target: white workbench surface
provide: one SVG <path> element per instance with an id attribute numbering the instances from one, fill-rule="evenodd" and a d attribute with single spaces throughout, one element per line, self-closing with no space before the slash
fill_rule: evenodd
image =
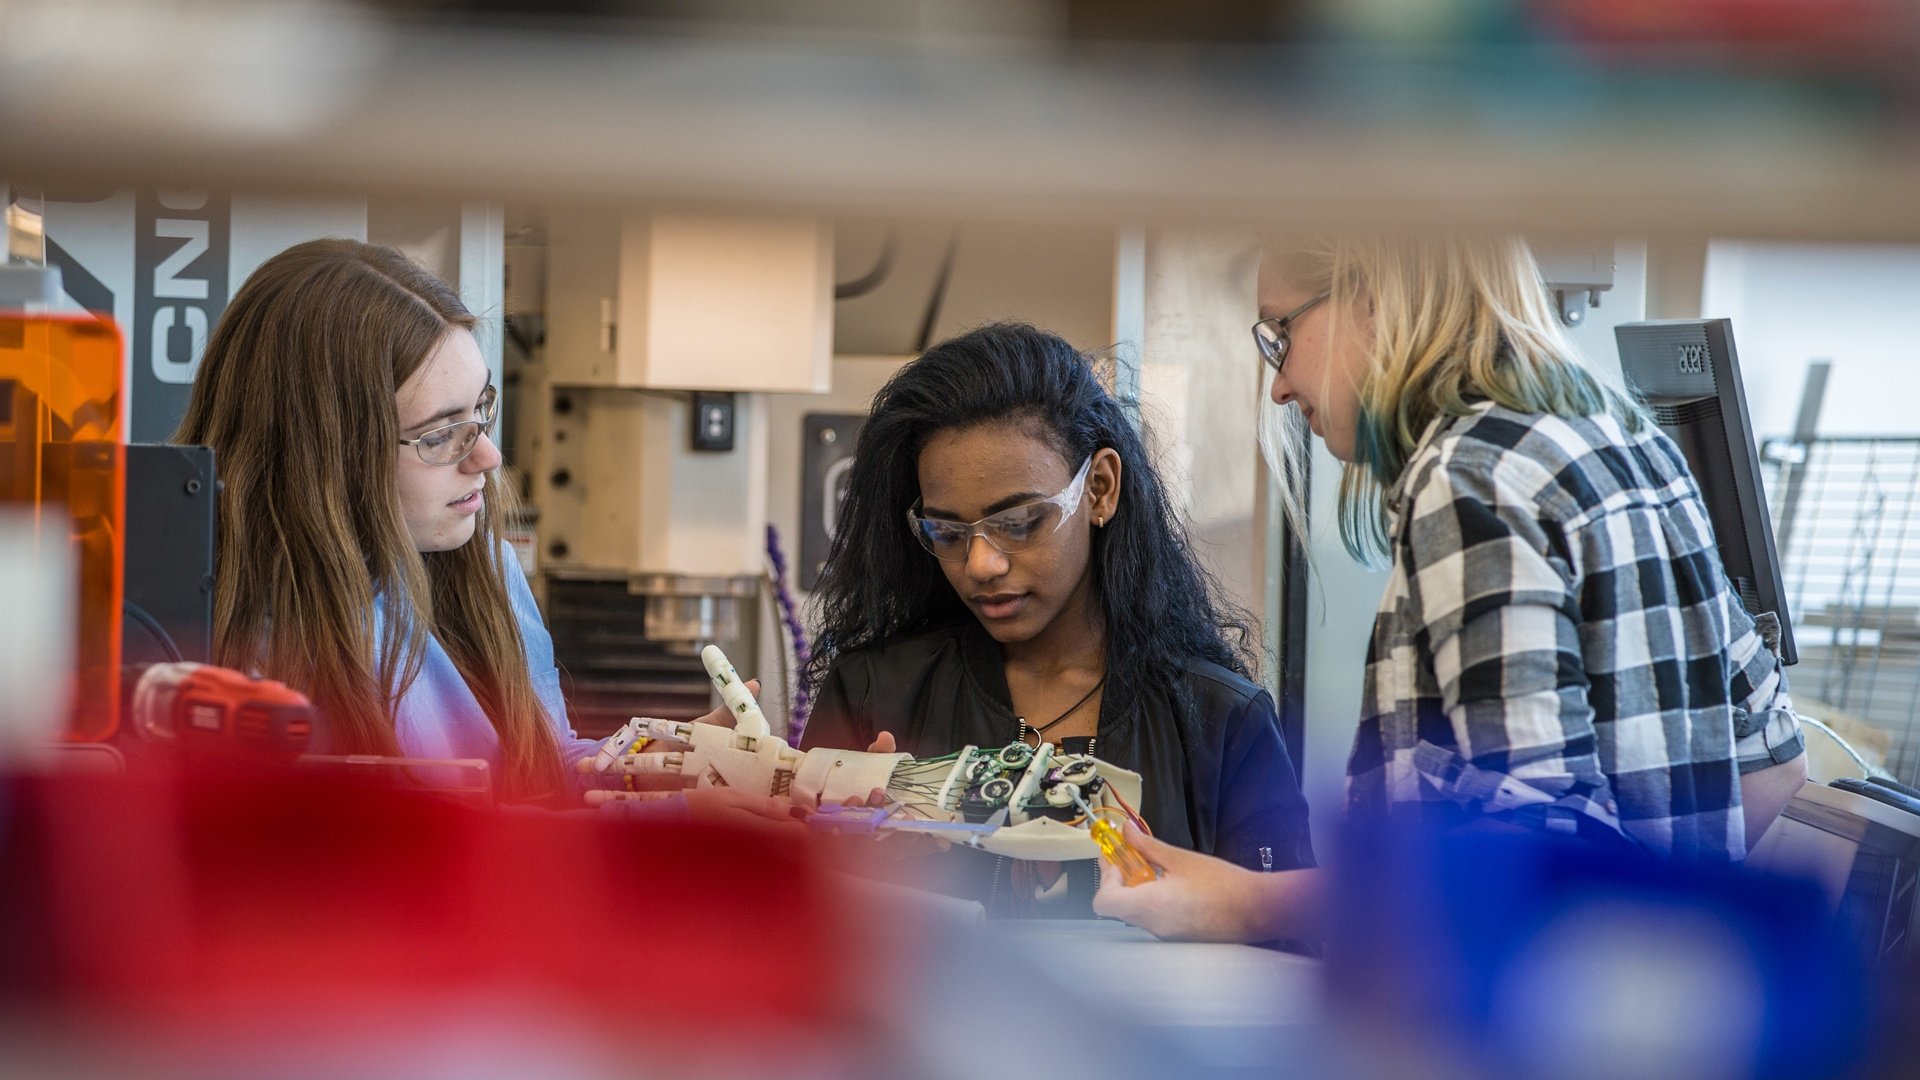
<path id="1" fill-rule="evenodd" d="M 920 986 L 916 1004 L 965 1031 L 999 1031 L 1000 1051 L 1013 1061 L 1027 1054 L 1058 1062 L 1064 1052 L 1087 1074 L 1113 1077 L 1145 1075 L 1234 1076 L 1304 1068 L 1294 1075 L 1324 1075 L 1327 1045 L 1322 1019 L 1321 966 L 1315 959 L 1251 946 L 1162 942 L 1141 930 L 1108 920 L 995 920 L 952 934 L 932 969 L 946 977 Z"/>

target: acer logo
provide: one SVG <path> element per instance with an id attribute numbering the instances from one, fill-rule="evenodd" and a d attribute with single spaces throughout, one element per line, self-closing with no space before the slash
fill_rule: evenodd
<path id="1" fill-rule="evenodd" d="M 1678 369 L 1682 375 L 1697 375 L 1705 373 L 1707 361 L 1707 347 L 1703 344 L 1687 344 L 1678 346 Z"/>

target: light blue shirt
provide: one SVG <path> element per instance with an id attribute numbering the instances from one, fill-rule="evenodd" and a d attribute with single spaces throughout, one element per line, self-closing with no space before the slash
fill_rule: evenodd
<path id="1" fill-rule="evenodd" d="M 403 755 L 413 758 L 449 758 L 482 759 L 490 763 L 497 787 L 503 764 L 500 741 L 491 721 L 442 644 L 430 633 L 424 639 L 424 654 L 417 677 L 396 704 L 394 718 L 397 740 Z M 569 724 L 551 638 L 526 579 L 508 556 L 506 563 L 507 588 L 525 650 L 532 687 L 553 730 L 569 783 L 577 790 L 584 786 L 576 762 L 597 752 L 601 742 L 577 738 Z M 380 642 L 386 616 L 383 599 L 375 607 L 375 642 Z"/>

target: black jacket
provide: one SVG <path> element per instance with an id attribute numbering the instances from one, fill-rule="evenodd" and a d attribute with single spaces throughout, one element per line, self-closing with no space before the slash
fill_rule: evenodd
<path id="1" fill-rule="evenodd" d="M 1160 839 L 1260 870 L 1262 848 L 1270 849 L 1272 870 L 1313 866 L 1305 801 L 1283 742 L 1271 696 L 1246 678 L 1204 660 L 1184 664 L 1184 683 L 1193 707 L 1184 726 L 1172 700 L 1150 700 L 1129 711 L 1110 696 L 1103 697 L 1094 756 L 1143 775 L 1142 815 Z M 1000 647 L 976 621 L 969 621 L 884 642 L 841 656 L 824 679 L 801 745 L 864 750 L 879 731 L 892 731 L 901 751 L 922 757 L 951 753 L 966 745 L 999 746 L 1015 741 L 1018 721 L 1012 710 Z"/>

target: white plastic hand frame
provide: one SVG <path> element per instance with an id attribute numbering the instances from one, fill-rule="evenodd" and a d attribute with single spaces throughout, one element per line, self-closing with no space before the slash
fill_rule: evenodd
<path id="1" fill-rule="evenodd" d="M 943 758 L 917 760 L 908 755 L 825 749 L 797 751 L 779 737 L 695 722 L 636 718 L 606 743 L 591 764 L 597 773 L 613 776 L 678 777 L 677 787 L 726 787 L 792 799 L 796 805 L 816 810 L 815 822 L 834 831 L 926 831 L 1012 858 L 1061 861 L 1095 858 L 1099 853 L 1078 807 L 1091 804 L 1098 811 L 1137 807 L 1141 793 L 1141 776 L 1090 757 L 1060 757 L 1050 743 L 1031 750 L 1021 744 L 983 749 L 972 746 Z M 598 806 L 657 796 L 646 792 L 590 791 L 587 801 Z M 667 743 L 668 749 L 636 754 L 625 753 L 642 737 Z M 876 788 L 885 791 L 888 805 L 868 811 L 863 806 Z M 863 804 L 860 812 L 842 810 L 848 801 Z"/>

